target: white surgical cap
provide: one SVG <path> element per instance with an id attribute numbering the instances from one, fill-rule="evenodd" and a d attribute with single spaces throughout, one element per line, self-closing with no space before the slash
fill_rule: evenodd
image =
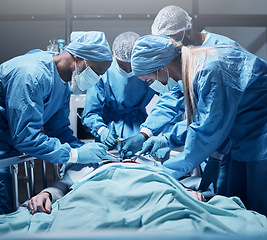
<path id="1" fill-rule="evenodd" d="M 131 56 L 133 47 L 136 41 L 140 36 L 136 33 L 132 32 L 126 32 L 119 34 L 115 39 L 113 43 L 112 49 L 114 57 L 120 61 L 127 62 L 131 62 Z"/>
<path id="2" fill-rule="evenodd" d="M 167 6 L 160 10 L 155 19 L 152 25 L 151 29 L 151 33 L 154 35 L 159 35 L 170 36 L 178 33 L 185 30 L 193 28 L 191 22 L 192 18 L 190 17 L 186 11 L 179 7 L 175 6 Z"/>
<path id="3" fill-rule="evenodd" d="M 85 60 L 97 62 L 108 61 L 112 61 L 112 53 L 109 45 L 103 32 L 93 31 L 88 31 L 74 36 L 74 40 L 66 47 L 66 51 Z"/>

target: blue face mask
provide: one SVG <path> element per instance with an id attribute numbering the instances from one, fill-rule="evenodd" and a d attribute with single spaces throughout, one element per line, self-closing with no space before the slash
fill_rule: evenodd
<path id="1" fill-rule="evenodd" d="M 116 67 L 118 71 L 123 77 L 128 78 L 133 77 L 133 73 L 131 72 L 128 73 L 124 70 L 117 65 L 119 64 L 116 64 Z"/>
<path id="2" fill-rule="evenodd" d="M 150 85 L 149 87 L 155 91 L 161 94 L 163 94 L 171 90 L 177 83 L 175 80 L 170 77 L 169 76 L 168 78 L 168 80 L 166 85 L 163 85 L 160 81 L 156 80 L 151 84 Z M 157 80 L 158 78 L 158 70 L 157 72 Z M 167 71 L 168 76 L 170 75 L 169 74 Z"/>
<path id="3" fill-rule="evenodd" d="M 170 77 L 169 76 L 167 83 L 167 85 L 165 85 L 165 92 L 170 91 L 177 83 L 175 80 Z"/>
<path id="4" fill-rule="evenodd" d="M 76 76 L 76 80 L 78 88 L 82 91 L 88 90 L 87 89 L 92 87 L 99 81 L 100 77 L 88 66 L 82 73 Z"/>
<path id="5" fill-rule="evenodd" d="M 164 93 L 165 89 L 165 85 L 163 85 L 160 81 L 156 80 L 151 84 L 149 86 L 150 88 L 157 92 L 161 94 L 162 93 Z"/>

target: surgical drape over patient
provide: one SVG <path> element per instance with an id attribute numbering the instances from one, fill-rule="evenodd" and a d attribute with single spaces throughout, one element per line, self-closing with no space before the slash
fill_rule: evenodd
<path id="1" fill-rule="evenodd" d="M 76 38 L 66 47 L 66 51 L 85 60 L 98 62 L 107 61 L 112 61 L 112 55 L 110 47 L 103 32 L 93 31 L 88 31 L 90 32 L 86 32 L 77 38 Z"/>
<path id="2" fill-rule="evenodd" d="M 131 61 L 133 74 L 136 76 L 145 75 L 156 71 L 161 68 L 165 66 L 170 62 L 176 57 L 178 56 L 179 52 L 178 48 L 172 44 L 172 40 L 168 37 L 162 36 L 158 36 L 148 35 L 138 39 L 135 44 L 133 49 Z"/>

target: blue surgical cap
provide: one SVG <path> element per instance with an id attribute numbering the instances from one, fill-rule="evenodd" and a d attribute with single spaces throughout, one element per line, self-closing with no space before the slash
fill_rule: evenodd
<path id="1" fill-rule="evenodd" d="M 73 55 L 89 61 L 99 62 L 106 61 L 112 61 L 112 52 L 103 32 L 93 31 L 88 31 L 90 32 L 85 32 L 76 38 L 64 49 Z"/>
<path id="2" fill-rule="evenodd" d="M 136 76 L 145 75 L 156 71 L 161 68 L 165 66 L 180 54 L 178 48 L 173 45 L 171 38 L 165 36 L 151 35 L 147 35 L 138 39 L 134 45 L 131 60 L 131 65 L 133 73 Z"/>

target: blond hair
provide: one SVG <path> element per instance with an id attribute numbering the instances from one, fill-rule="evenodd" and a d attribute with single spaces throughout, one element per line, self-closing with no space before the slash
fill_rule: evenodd
<path id="1" fill-rule="evenodd" d="M 203 59 L 202 64 L 200 67 L 198 78 L 199 79 L 202 70 L 205 64 L 206 59 L 208 55 L 212 55 L 223 56 L 214 50 L 216 48 L 228 48 L 232 46 L 229 46 L 203 47 L 199 46 L 198 47 L 190 46 L 184 46 L 178 43 L 173 40 L 173 45 L 177 47 L 181 53 L 182 73 L 183 88 L 184 94 L 184 98 L 186 113 L 187 122 L 188 126 L 195 120 L 196 110 L 196 106 L 194 94 L 193 89 L 193 82 L 195 78 L 196 72 L 200 64 L 200 60 Z"/>

